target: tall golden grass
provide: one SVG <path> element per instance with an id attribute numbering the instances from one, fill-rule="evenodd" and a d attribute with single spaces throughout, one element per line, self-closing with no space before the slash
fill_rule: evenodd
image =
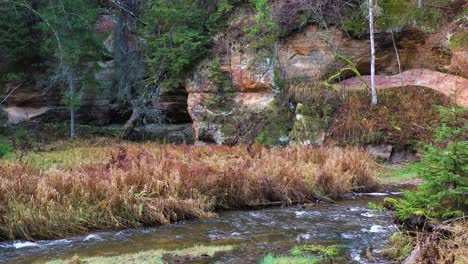
<path id="1" fill-rule="evenodd" d="M 356 148 L 349 149 L 294 147 L 284 149 L 240 146 L 235 147 L 217 146 L 198 147 L 190 146 L 160 146 L 144 144 L 140 145 L 123 145 L 112 149 L 109 160 L 62 169 L 42 170 L 27 164 L 0 164 L 0 239 L 51 239 L 86 233 L 95 230 L 128 228 L 164 224 L 183 219 L 213 217 L 215 210 L 245 208 L 275 202 L 286 204 L 310 202 L 324 196 L 335 197 L 348 192 L 357 186 L 376 187 L 377 183 L 373 174 L 379 167 L 364 151 Z"/>

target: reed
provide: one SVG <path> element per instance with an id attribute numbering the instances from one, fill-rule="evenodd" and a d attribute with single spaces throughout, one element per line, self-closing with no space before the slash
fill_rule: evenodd
<path id="1" fill-rule="evenodd" d="M 61 168 L 42 169 L 28 163 L 0 164 L 0 239 L 53 239 L 100 230 L 129 228 L 165 224 L 184 219 L 213 217 L 216 210 L 247 208 L 274 203 L 286 204 L 312 202 L 325 196 L 335 197 L 351 191 L 355 186 L 377 187 L 374 172 L 380 168 L 363 150 L 356 148 L 347 149 L 302 147 L 281 148 L 210 146 L 203 147 L 142 144 L 126 144 L 111 148 L 89 148 L 89 156 L 102 157 L 101 152 L 108 152 L 108 160 L 97 160 L 93 163 Z"/>

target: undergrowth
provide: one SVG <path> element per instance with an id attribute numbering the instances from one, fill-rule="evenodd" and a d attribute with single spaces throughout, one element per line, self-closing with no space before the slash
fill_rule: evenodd
<path id="1" fill-rule="evenodd" d="M 343 103 L 334 124 L 329 131 L 331 138 L 343 145 L 390 144 L 400 149 L 411 148 L 417 147 L 417 142 L 431 142 L 433 134 L 433 132 L 430 128 L 441 124 L 441 117 L 434 105 L 445 106 L 449 106 L 449 99 L 430 89 L 417 87 L 407 87 L 403 88 L 387 89 L 379 91 L 379 99 L 380 103 L 376 106 L 371 106 L 368 102 L 368 95 L 366 91 L 349 91 L 349 98 Z"/>

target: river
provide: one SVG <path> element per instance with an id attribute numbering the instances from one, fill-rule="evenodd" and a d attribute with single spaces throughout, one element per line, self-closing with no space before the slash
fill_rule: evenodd
<path id="1" fill-rule="evenodd" d="M 48 260 L 74 256 L 109 256 L 153 249 L 177 249 L 199 245 L 236 245 L 236 250 L 220 254 L 214 259 L 201 261 L 204 263 L 258 263 L 267 253 L 284 254 L 289 252 L 294 245 L 301 244 L 340 245 L 344 250 L 343 256 L 346 263 L 366 263 L 365 251 L 371 245 L 377 254 L 388 241 L 392 232 L 396 231 L 396 226 L 392 224 L 391 216 L 386 212 L 375 212 L 368 208 L 368 202 L 380 202 L 388 193 L 374 193 L 359 196 L 333 204 L 318 204 L 307 208 L 296 206 L 247 211 L 238 211 L 220 212 L 218 218 L 210 219 L 184 221 L 161 227 L 125 230 L 121 231 L 95 233 L 83 236 L 57 240 L 29 242 L 25 241 L 12 241 L 0 243 L 0 263 L 42 263 Z M 389 263 L 384 259 L 378 259 L 378 263 Z"/>

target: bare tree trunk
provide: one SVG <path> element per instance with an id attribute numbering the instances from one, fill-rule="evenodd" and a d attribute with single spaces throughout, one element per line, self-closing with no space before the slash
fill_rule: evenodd
<path id="1" fill-rule="evenodd" d="M 390 28 L 391 35 L 394 48 L 397 60 L 398 67 L 400 78 L 402 84 L 402 88 L 404 86 L 403 75 L 402 77 L 401 63 L 398 49 L 396 43 L 396 41 L 394 35 L 393 30 L 394 29 Z"/>
<path id="2" fill-rule="evenodd" d="M 74 70 L 71 68 L 69 68 L 68 71 L 69 92 L 70 100 L 69 104 L 70 103 L 69 107 L 70 111 L 70 136 L 71 140 L 75 140 L 75 112 L 74 108 L 75 86 L 75 79 Z"/>
<path id="3" fill-rule="evenodd" d="M 423 0 L 418 0 L 418 8 L 421 9 L 423 8 Z"/>
<path id="4" fill-rule="evenodd" d="M 377 93 L 375 79 L 375 50 L 374 29 L 374 9 L 373 11 L 374 5 L 373 0 L 369 0 L 369 20 L 370 34 L 371 56 L 371 82 L 372 102 L 371 100 L 372 105 L 376 105 L 378 102 L 377 97 Z"/>

